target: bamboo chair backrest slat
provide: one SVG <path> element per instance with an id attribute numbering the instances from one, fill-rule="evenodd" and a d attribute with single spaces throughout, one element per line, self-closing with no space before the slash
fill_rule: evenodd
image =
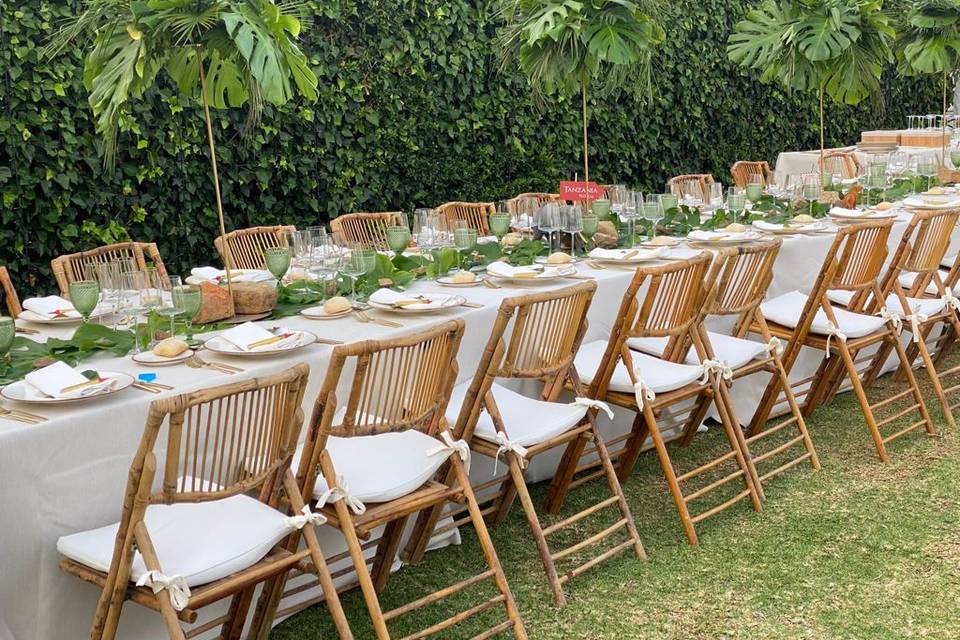
<path id="1" fill-rule="evenodd" d="M 389 249 L 386 231 L 388 227 L 402 224 L 402 212 L 382 212 L 366 213 L 345 213 L 333 219 L 330 224 L 332 232 L 347 242 L 360 244 L 365 248 L 370 248 L 383 251 Z"/>
<path id="2" fill-rule="evenodd" d="M 489 235 L 489 216 L 495 212 L 495 204 L 488 202 L 447 202 L 436 209 L 449 222 L 457 220 L 464 220 L 482 236 Z"/>
<path id="3" fill-rule="evenodd" d="M 240 382 L 155 401 L 151 406 L 140 452 L 151 452 L 163 425 L 167 425 L 166 451 L 162 463 L 162 487 L 150 498 L 154 503 L 196 502 L 212 500 L 265 488 L 271 491 L 276 470 L 289 465 L 302 423 L 301 404 L 310 367 L 301 363 L 277 375 Z"/>
<path id="4" fill-rule="evenodd" d="M 681 198 L 691 195 L 699 199 L 704 202 L 708 202 L 710 198 L 710 192 L 711 186 L 714 182 L 713 176 L 709 174 L 688 174 L 673 177 L 668 181 L 667 186 L 670 192 Z"/>
<path id="5" fill-rule="evenodd" d="M 126 242 L 103 246 L 83 252 L 58 256 L 51 261 L 51 267 L 57 284 L 62 294 L 67 296 L 70 282 L 87 279 L 85 271 L 89 265 L 108 263 L 117 259 L 132 258 L 140 271 L 146 271 L 148 267 L 148 259 L 158 275 L 165 280 L 167 273 L 156 243 Z"/>
<path id="6" fill-rule="evenodd" d="M 770 169 L 769 164 L 765 161 L 736 161 L 731 168 L 731 174 L 735 186 L 739 188 L 745 188 L 749 183 L 751 176 L 759 176 L 764 186 L 768 186 L 771 182 L 772 173 Z"/>
<path id="7" fill-rule="evenodd" d="M 633 316 L 621 313 L 621 317 L 628 325 L 629 337 L 676 337 L 684 335 L 700 314 L 703 300 L 703 283 L 712 258 L 708 251 L 688 259 L 657 267 L 641 267 L 637 269 L 625 296 L 625 300 L 635 299 L 642 286 L 646 283 L 647 289 Z"/>
<path id="8" fill-rule="evenodd" d="M 845 179 L 855 178 L 861 175 L 862 171 L 859 161 L 854 152 L 836 152 L 827 152 L 819 164 L 822 172 L 834 174 L 839 174 Z"/>
<path id="9" fill-rule="evenodd" d="M 2 290 L 3 297 L 9 317 L 16 318 L 22 311 L 20 301 L 11 279 L 8 271 L 6 267 L 0 265 L 0 287 Z"/>
<path id="10" fill-rule="evenodd" d="M 721 249 L 716 252 L 710 274 L 707 278 L 713 287 L 704 310 L 704 315 L 741 315 L 754 310 L 762 303 L 773 275 L 773 266 L 783 241 L 777 238 L 759 243 L 743 247 Z"/>
<path id="11" fill-rule="evenodd" d="M 291 225 L 253 227 L 232 231 L 225 236 L 229 247 L 232 261 L 231 268 L 253 270 L 264 269 L 264 249 L 287 245 L 286 233 L 295 231 L 295 227 Z M 222 236 L 217 236 L 214 241 L 215 247 L 223 262 L 226 263 Z"/>
<path id="12" fill-rule="evenodd" d="M 840 227 L 828 258 L 834 261 L 834 271 L 827 288 L 857 291 L 865 291 L 875 285 L 887 255 L 887 241 L 892 225 L 892 219 Z"/>
<path id="13" fill-rule="evenodd" d="M 509 213 L 514 214 L 533 214 L 544 204 L 548 202 L 554 202 L 559 200 L 559 194 L 538 192 L 521 193 L 508 201 L 507 205 Z"/>
<path id="14" fill-rule="evenodd" d="M 939 274 L 942 262 L 949 246 L 953 231 L 956 226 L 960 210 L 921 210 L 915 212 L 903 234 L 883 281 L 882 290 L 885 295 L 890 292 L 899 276 L 904 272 L 916 274 L 907 292 L 909 297 L 923 297 L 924 293 L 934 277 L 944 280 Z"/>
<path id="15" fill-rule="evenodd" d="M 382 341 L 367 341 L 335 347 L 324 383 L 317 400 L 311 424 L 320 429 L 320 434 L 342 437 L 364 436 L 415 429 L 431 434 L 435 433 L 442 418 L 457 375 L 456 357 L 464 326 L 463 320 L 451 320 L 410 336 Z M 337 411 L 336 391 L 348 363 L 354 366 L 348 397 L 341 411 Z"/>

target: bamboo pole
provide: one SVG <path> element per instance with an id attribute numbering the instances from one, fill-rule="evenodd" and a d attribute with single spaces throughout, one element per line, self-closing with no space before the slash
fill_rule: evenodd
<path id="1" fill-rule="evenodd" d="M 821 185 L 821 190 L 824 187 L 823 176 L 825 168 L 824 163 L 825 132 L 824 115 L 824 85 L 822 82 L 819 87 L 819 109 L 820 143 L 820 154 L 819 169 Z"/>
<path id="2" fill-rule="evenodd" d="M 589 183 L 589 179 L 588 125 L 587 100 L 586 85 L 584 81 L 581 81 L 582 114 L 583 134 L 583 153 L 585 182 Z M 589 199 L 589 191 L 588 193 L 588 201 Z"/>
<path id="3" fill-rule="evenodd" d="M 230 308 L 233 309 L 233 301 L 231 275 L 232 259 L 230 247 L 226 237 L 225 226 L 217 164 L 215 145 L 207 96 L 202 52 L 202 48 L 198 46 L 197 52 L 202 103 L 204 109 L 211 166 L 221 239 L 224 250 L 224 263 L 228 292 L 230 296 Z"/>
<path id="4" fill-rule="evenodd" d="M 947 110 L 947 88 L 948 74 L 945 69 L 943 76 L 943 113 L 941 137 L 941 166 L 947 169 L 946 154 L 946 132 Z"/>

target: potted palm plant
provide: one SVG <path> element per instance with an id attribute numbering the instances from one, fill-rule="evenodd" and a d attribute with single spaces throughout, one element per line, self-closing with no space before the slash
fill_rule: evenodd
<path id="1" fill-rule="evenodd" d="M 900 20 L 895 46 L 899 72 L 904 75 L 928 74 L 942 76 L 943 84 L 943 140 L 941 144 L 942 164 L 946 168 L 946 141 L 947 88 L 949 73 L 960 66 L 960 3 L 955 0 L 920 0 L 910 5 Z"/>
<path id="2" fill-rule="evenodd" d="M 728 55 L 737 64 L 760 72 L 762 82 L 776 82 L 792 90 L 817 92 L 819 100 L 819 125 L 821 166 L 824 152 L 824 95 L 828 95 L 837 102 L 853 105 L 880 91 L 879 79 L 884 64 L 892 60 L 891 44 L 894 34 L 889 17 L 884 13 L 881 0 L 764 0 L 736 25 L 728 40 Z"/>
<path id="3" fill-rule="evenodd" d="M 527 78 L 537 98 L 556 93 L 573 96 L 579 94 L 581 103 L 584 179 L 589 183 L 588 114 L 588 95 L 595 85 L 601 96 L 617 88 L 625 88 L 641 99 L 649 93 L 651 60 L 654 49 L 664 40 L 664 31 L 651 16 L 656 7 L 656 0 L 504 0 L 501 11 L 505 22 L 498 40 L 501 69 L 519 68 Z"/>
<path id="4" fill-rule="evenodd" d="M 89 37 L 89 48 L 84 61 L 84 79 L 98 132 L 102 135 L 104 166 L 112 170 L 116 157 L 118 123 L 126 103 L 141 98 L 162 74 L 174 82 L 181 94 L 202 104 L 209 147 L 212 179 L 221 237 L 226 234 L 210 108 L 248 107 L 247 131 L 258 123 L 265 102 L 280 106 L 298 94 L 313 102 L 317 97 L 317 80 L 297 42 L 302 26 L 298 4 L 263 0 L 88 0 L 84 9 L 53 38 L 47 52 L 54 55 L 82 37 Z M 232 259 L 224 237 L 226 278 L 229 288 Z"/>

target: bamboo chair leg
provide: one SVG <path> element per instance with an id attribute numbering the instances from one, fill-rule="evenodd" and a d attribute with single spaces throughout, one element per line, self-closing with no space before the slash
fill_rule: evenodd
<path id="1" fill-rule="evenodd" d="M 893 335 L 892 339 L 900 360 L 901 366 L 906 372 L 908 383 L 913 393 L 913 396 L 918 406 L 919 411 L 924 422 L 927 433 L 932 436 L 936 436 L 936 431 L 930 417 L 911 365 L 911 361 L 908 360 L 904 349 L 897 338 Z"/>
<path id="2" fill-rule="evenodd" d="M 774 375 L 779 377 L 785 390 L 785 396 L 790 407 L 791 412 L 797 421 L 797 427 L 804 440 L 804 447 L 810 455 L 810 460 L 812 468 L 817 471 L 821 470 L 821 465 L 811 437 L 801 410 L 789 385 L 787 375 L 779 359 L 775 357 L 775 364 L 777 371 Z"/>
<path id="3" fill-rule="evenodd" d="M 451 467 L 466 499 L 468 511 L 478 539 L 488 565 L 493 573 L 498 590 L 504 595 L 504 604 L 509 618 L 513 623 L 514 636 L 518 640 L 527 640 L 527 634 L 525 630 L 517 607 L 502 568 L 468 478 L 461 461 L 457 456 L 453 455 L 450 459 Z"/>
<path id="4" fill-rule="evenodd" d="M 952 414 L 949 401 L 946 397 L 935 365 L 927 347 L 921 334 L 916 346 L 923 360 L 928 377 L 933 387 L 934 392 L 941 406 L 947 424 L 950 429 L 955 428 L 956 424 Z"/>
<path id="5" fill-rule="evenodd" d="M 710 397 L 706 394 L 702 394 L 696 401 L 695 409 L 691 413 L 684 428 L 683 435 L 678 443 L 682 447 L 688 447 L 706 418 L 707 413 L 710 405 Z"/>
<path id="6" fill-rule="evenodd" d="M 496 508 L 489 517 L 489 521 L 492 526 L 496 526 L 500 524 L 504 521 L 517 497 L 517 485 L 508 472 L 501 485 L 499 493 L 496 503 Z"/>
<path id="7" fill-rule="evenodd" d="M 880 460 L 886 464 L 890 461 L 881 435 L 868 400 L 860 380 L 856 372 L 853 359 L 845 345 L 840 344 L 839 353 L 842 359 L 851 382 L 873 440 Z M 902 353 L 902 348 L 897 347 L 898 353 Z M 892 337 L 896 341 L 896 336 Z"/>
<path id="8" fill-rule="evenodd" d="M 620 484 L 624 483 L 631 474 L 639 457 L 643 445 L 646 439 L 651 433 L 646 416 L 647 407 L 642 411 L 638 411 L 635 416 L 630 437 L 626 440 L 617 468 L 617 474 Z M 653 415 L 651 410 L 650 415 L 652 420 Z"/>
<path id="9" fill-rule="evenodd" d="M 699 546 L 698 537 L 683 495 L 671 460 L 650 407 L 645 405 L 642 411 L 645 418 L 645 424 L 649 424 L 653 427 L 648 430 L 653 441 L 659 460 L 689 543 L 692 546 Z"/>
<path id="10" fill-rule="evenodd" d="M 809 418 L 818 407 L 822 405 L 832 389 L 839 386 L 842 382 L 845 371 L 843 360 L 832 357 L 825 357 L 821 362 L 815 374 L 811 385 L 801 406 L 803 416 Z"/>
<path id="11" fill-rule="evenodd" d="M 647 556 L 636 527 L 621 485 L 617 477 L 616 471 L 610 458 L 609 453 L 597 426 L 595 418 L 591 415 L 590 419 L 598 456 L 600 460 L 610 492 L 617 497 L 617 502 L 621 517 L 625 519 L 629 535 L 634 541 L 634 550 L 639 560 L 646 560 Z"/>
<path id="12" fill-rule="evenodd" d="M 253 599 L 255 588 L 247 588 L 232 597 L 228 610 L 227 619 L 221 627 L 220 640 L 240 640 L 246 620 L 246 616 Z"/>
<path id="13" fill-rule="evenodd" d="M 755 467 L 749 447 L 744 436 L 734 409 L 729 390 L 725 384 L 721 383 L 717 393 L 714 397 L 714 402 L 718 409 L 723 426 L 731 445 L 736 452 L 735 456 L 739 467 L 744 471 L 744 478 L 747 489 L 751 491 L 751 499 L 755 511 L 760 512 L 762 508 L 761 502 L 765 497 L 758 473 Z"/>
<path id="14" fill-rule="evenodd" d="M 170 599 L 168 591 L 164 590 L 156 595 L 161 615 L 171 640 L 185 640 L 185 635 L 179 623 L 176 612 Z M 145 526 L 142 521 L 136 524 L 134 528 L 134 535 L 147 571 L 161 571 L 161 567 L 151 540 Z"/>
<path id="15" fill-rule="evenodd" d="M 944 345 L 938 351 L 934 357 L 935 364 L 939 366 L 946 355 L 951 350 L 950 346 L 955 344 L 960 334 L 957 329 L 956 325 L 958 321 L 956 311 L 951 315 L 951 321 L 946 324 L 943 333 L 947 335 L 940 335 Z"/>
<path id="16" fill-rule="evenodd" d="M 379 593 L 383 591 L 389 579 L 394 559 L 400 546 L 405 526 L 408 518 L 405 516 L 391 521 L 386 526 L 382 537 L 377 547 L 375 558 L 371 570 L 372 577 L 375 589 Z"/>
<path id="17" fill-rule="evenodd" d="M 527 489 L 522 469 L 515 453 L 508 452 L 509 459 L 508 464 L 512 481 L 534 538 L 555 602 L 562 607 L 566 604 L 566 598 L 557 574 L 555 565 L 532 500 Z"/>
<path id="18" fill-rule="evenodd" d="M 568 443 L 564 451 L 560 464 L 551 481 L 547 494 L 544 507 L 547 514 L 555 514 L 559 512 L 565 500 L 574 477 L 579 462 L 582 456 L 589 438 L 585 433 L 583 436 L 576 438 Z M 599 444 L 600 438 L 594 432 L 594 441 Z"/>

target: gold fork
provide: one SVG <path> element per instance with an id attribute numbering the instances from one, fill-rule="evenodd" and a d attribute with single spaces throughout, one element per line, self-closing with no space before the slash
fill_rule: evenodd
<path id="1" fill-rule="evenodd" d="M 373 323 L 388 327 L 399 328 L 404 326 L 401 323 L 372 317 L 367 315 L 365 311 L 356 308 L 355 315 L 359 321 L 365 323 Z"/>
<path id="2" fill-rule="evenodd" d="M 46 417 L 19 410 L 12 410 L 0 405 L 0 416 L 6 416 L 8 419 L 34 425 L 48 421 Z"/>
<path id="3" fill-rule="evenodd" d="M 194 356 L 186 360 L 185 363 L 192 368 L 208 368 L 230 375 L 243 371 L 242 369 L 234 368 L 227 365 L 222 365 L 218 363 L 208 362 L 195 355 Z"/>
<path id="4" fill-rule="evenodd" d="M 606 267 L 594 261 L 586 261 L 586 263 L 589 267 L 597 270 L 601 270 L 606 269 Z"/>
<path id="5" fill-rule="evenodd" d="M 494 289 L 498 289 L 502 288 L 502 287 L 494 282 L 489 278 L 484 278 L 482 281 L 484 285 L 490 288 Z"/>

